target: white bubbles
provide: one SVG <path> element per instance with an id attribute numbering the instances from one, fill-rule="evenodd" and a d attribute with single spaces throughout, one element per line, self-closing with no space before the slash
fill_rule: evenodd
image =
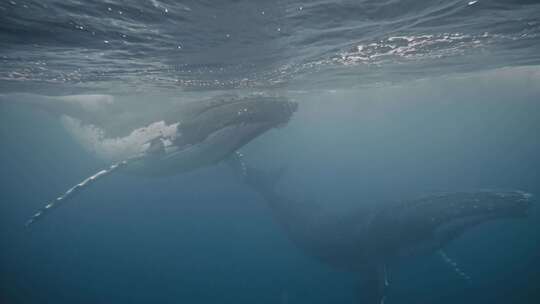
<path id="1" fill-rule="evenodd" d="M 349 51 L 344 52 L 334 61 L 346 65 L 369 64 L 378 64 L 400 60 L 413 60 L 438 59 L 451 56 L 463 55 L 466 51 L 484 46 L 484 42 L 490 37 L 484 35 L 478 36 L 474 36 L 461 33 L 443 33 L 441 34 L 399 36 L 392 36 L 375 41 L 358 44 L 352 47 Z"/>
<path id="2" fill-rule="evenodd" d="M 144 152 L 148 148 L 150 140 L 160 137 L 167 139 L 174 139 L 177 135 L 178 123 L 168 125 L 163 121 L 154 122 L 144 127 L 133 130 L 129 135 L 122 137 L 108 138 L 104 130 L 94 125 L 88 124 L 84 124 L 78 119 L 65 115 L 61 117 L 61 121 L 65 129 L 88 151 L 94 154 L 105 161 L 116 161 L 131 158 Z"/>
<path id="3" fill-rule="evenodd" d="M 169 13 L 169 9 L 160 3 L 156 0 L 151 0 L 152 4 L 154 7 L 155 8 L 163 11 L 164 14 L 168 14 Z"/>

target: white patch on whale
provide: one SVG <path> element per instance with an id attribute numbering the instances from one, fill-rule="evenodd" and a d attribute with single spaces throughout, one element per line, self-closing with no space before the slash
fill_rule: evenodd
<path id="1" fill-rule="evenodd" d="M 141 154 L 150 147 L 150 141 L 157 138 L 161 138 L 166 147 L 172 145 L 172 140 L 179 136 L 178 127 L 179 123 L 176 123 L 168 125 L 163 121 L 154 122 L 147 126 L 133 130 L 130 134 L 124 137 L 111 138 L 107 138 L 104 130 L 94 125 L 90 124 L 85 125 L 80 120 L 66 115 L 62 115 L 60 121 L 65 128 L 75 139 L 80 144 L 88 151 L 95 154 L 101 159 L 112 162 L 123 160 Z"/>

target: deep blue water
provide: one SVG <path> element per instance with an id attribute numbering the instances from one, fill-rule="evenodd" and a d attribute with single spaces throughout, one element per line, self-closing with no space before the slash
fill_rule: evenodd
<path id="1" fill-rule="evenodd" d="M 300 200 L 313 200 L 339 212 L 410 198 L 432 191 L 456 191 L 474 189 L 520 189 L 540 196 L 540 5 L 535 1 L 484 0 L 474 1 L 166 1 L 13 1 L 0 2 L 0 95 L 0 190 L 0 303 L 357 303 L 360 290 L 356 274 L 338 271 L 310 257 L 292 244 L 258 195 L 237 180 L 228 167 L 222 164 L 171 177 L 153 178 L 116 174 L 86 192 L 28 231 L 23 224 L 45 202 L 107 165 L 79 146 L 52 116 L 16 101 L 14 93 L 54 95 L 79 94 L 105 94 L 133 101 L 133 108 L 145 102 L 162 108 L 161 98 L 198 99 L 222 93 L 269 93 L 287 96 L 301 105 L 287 126 L 266 133 L 242 149 L 250 163 L 270 169 L 286 164 L 291 167 L 279 187 L 287 196 Z M 386 303 L 540 303 L 540 221 L 537 206 L 525 221 L 495 221 L 475 228 L 447 246 L 446 251 L 472 279 L 465 282 L 436 255 L 415 257 L 390 270 L 392 286 Z"/>

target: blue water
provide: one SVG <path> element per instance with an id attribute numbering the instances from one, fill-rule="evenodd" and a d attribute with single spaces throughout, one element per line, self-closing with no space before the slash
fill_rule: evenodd
<path id="1" fill-rule="evenodd" d="M 422 1 L 418 0 L 364 1 L 117 1 L 1 1 L 0 5 L 0 94 L 7 96 L 0 104 L 0 303 L 357 303 L 360 290 L 356 274 L 338 271 L 305 254 L 290 241 L 259 196 L 237 180 L 224 164 L 166 178 L 148 178 L 123 174 L 115 175 L 86 192 L 29 231 L 23 224 L 43 204 L 106 165 L 79 146 L 52 116 L 9 98 L 10 94 L 27 93 L 48 95 L 105 94 L 132 101 L 135 108 L 142 102 L 162 107 L 161 98 L 173 96 L 192 100 L 225 93 L 270 93 L 289 97 L 301 105 L 288 125 L 264 134 L 241 149 L 250 163 L 270 169 L 286 164 L 290 168 L 279 187 L 290 198 L 316 201 L 335 211 L 346 212 L 362 207 L 411 198 L 428 192 L 479 189 L 520 189 L 540 196 L 540 4 L 534 0 Z M 472 279 L 466 283 L 436 255 L 416 257 L 391 270 L 391 289 L 386 303 L 540 303 L 540 219 L 536 207 L 525 221 L 496 221 L 475 228 L 447 246 L 446 251 Z"/>

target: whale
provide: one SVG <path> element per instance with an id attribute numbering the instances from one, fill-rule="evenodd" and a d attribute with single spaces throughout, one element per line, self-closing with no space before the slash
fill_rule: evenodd
<path id="1" fill-rule="evenodd" d="M 368 211 L 362 210 L 337 216 L 324 212 L 313 202 L 292 200 L 279 193 L 275 188 L 286 170 L 264 171 L 244 164 L 238 174 L 249 187 L 261 196 L 277 223 L 281 225 L 291 241 L 307 255 L 338 270 L 357 273 L 359 278 L 359 287 L 361 303 L 374 304 L 384 304 L 390 288 L 389 266 L 395 267 L 415 256 L 438 254 L 464 281 L 470 281 L 470 277 L 444 252 L 444 247 L 474 227 L 496 219 L 522 219 L 527 217 L 532 205 L 532 194 L 517 190 L 497 191 L 484 190 L 461 192 L 432 193 L 415 199 L 378 206 Z"/>
<path id="2" fill-rule="evenodd" d="M 46 96 L 30 94 L 12 94 L 0 96 L 2 102 L 14 101 L 44 111 L 56 117 L 68 134 L 88 152 L 106 164 L 106 167 L 75 185 L 37 211 L 25 224 L 30 226 L 58 207 L 71 200 L 80 192 L 96 182 L 116 172 L 156 177 L 175 175 L 218 163 L 230 159 L 234 161 L 235 152 L 257 137 L 268 131 L 286 125 L 297 108 L 297 103 L 284 97 L 256 94 L 241 96 L 232 94 L 215 96 L 201 100 L 158 102 L 152 100 L 134 101 L 127 99 L 118 99 L 110 95 L 88 95 Z"/>

